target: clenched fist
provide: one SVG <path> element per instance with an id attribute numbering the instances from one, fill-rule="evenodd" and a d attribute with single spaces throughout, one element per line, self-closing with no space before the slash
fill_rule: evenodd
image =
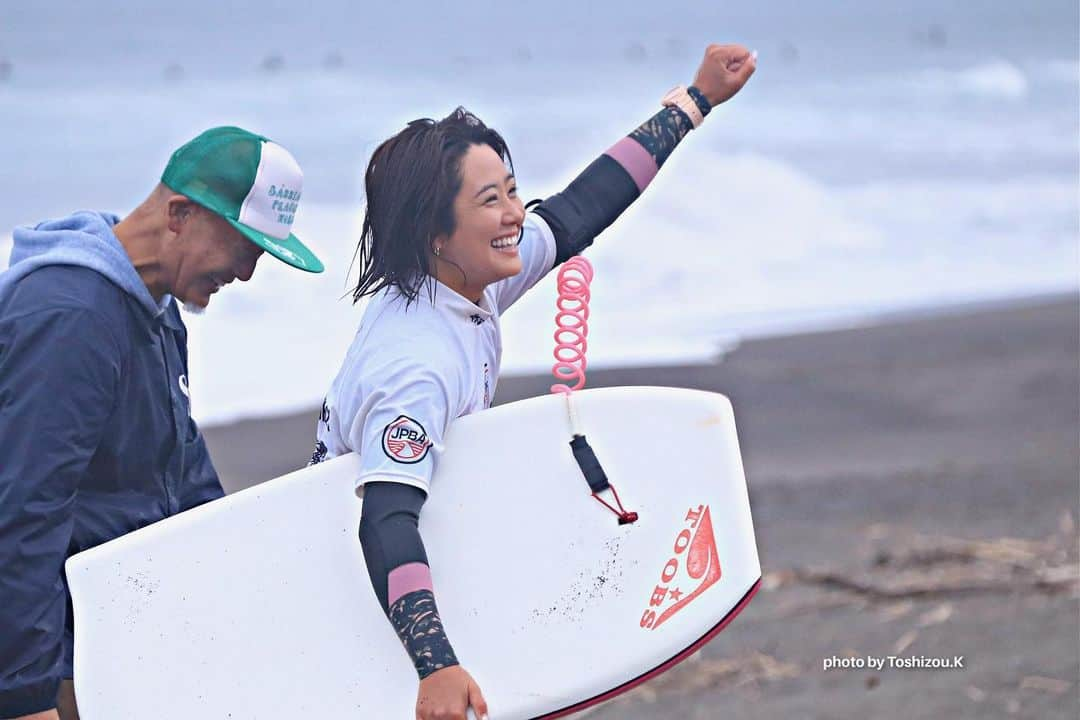
<path id="1" fill-rule="evenodd" d="M 756 65 L 756 57 L 742 45 L 722 45 L 712 44 L 707 47 L 703 61 L 696 74 L 693 85 L 701 91 L 713 107 L 724 102 L 736 94 L 743 86 L 754 72 Z"/>

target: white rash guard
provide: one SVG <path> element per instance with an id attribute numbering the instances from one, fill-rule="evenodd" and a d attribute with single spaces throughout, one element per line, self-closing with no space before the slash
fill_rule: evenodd
<path id="1" fill-rule="evenodd" d="M 522 272 L 486 287 L 478 306 L 437 281 L 433 303 L 425 287 L 409 306 L 395 288 L 388 288 L 375 295 L 366 309 L 359 328 L 326 397 L 317 429 L 317 443 L 313 463 L 351 452 L 360 453 L 362 470 L 356 480 L 358 495 L 365 483 L 376 481 L 400 482 L 429 491 L 447 428 L 454 419 L 489 407 L 498 380 L 502 348 L 499 316 L 552 269 L 557 254 L 554 236 L 543 219 L 531 211 L 526 218 L 519 248 Z"/>

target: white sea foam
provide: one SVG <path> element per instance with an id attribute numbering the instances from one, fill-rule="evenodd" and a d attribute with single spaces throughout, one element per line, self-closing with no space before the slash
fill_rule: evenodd
<path id="1" fill-rule="evenodd" d="M 1036 177 L 1000 183 L 891 182 L 846 189 L 830 188 L 779 160 L 753 155 L 723 155 L 702 151 L 675 156 L 647 192 L 587 253 L 595 266 L 589 346 L 589 367 L 701 361 L 715 358 L 743 337 L 862 322 L 881 311 L 1077 287 L 1076 189 L 1074 180 Z M 315 406 L 333 377 L 359 321 L 362 310 L 339 298 L 346 293 L 345 271 L 359 233 L 359 208 L 307 205 L 298 217 L 297 232 L 331 267 L 322 277 L 299 273 L 265 257 L 248 285 L 224 288 L 204 317 L 190 319 L 192 352 L 191 386 L 197 417 L 208 422 Z M 509 311 L 504 322 L 504 373 L 542 371 L 551 365 L 555 289 L 553 273 Z"/>
<path id="2" fill-rule="evenodd" d="M 725 23 L 764 51 L 750 87 L 688 138 L 646 194 L 588 253 L 597 266 L 589 366 L 705 360 L 749 336 L 864 321 L 882 310 L 1077 288 L 1077 154 L 1080 145 L 1076 108 L 1075 3 L 1042 3 L 1036 11 L 996 0 L 975 15 L 922 0 L 843 9 L 821 2 L 769 12 L 695 4 L 692 28 Z M 305 169 L 305 193 L 296 229 L 327 261 L 328 273 L 311 277 L 264 257 L 252 282 L 223 288 L 204 317 L 192 318 L 191 386 L 197 416 L 204 421 L 290 410 L 315 404 L 336 370 L 361 314 L 346 298 L 345 272 L 359 232 L 358 192 L 365 162 L 377 143 L 415 116 L 445 113 L 461 102 L 503 132 L 511 144 L 525 196 L 538 198 L 562 188 L 576 170 L 653 111 L 658 95 L 691 72 L 699 51 L 691 38 L 677 48 L 663 36 L 684 37 L 687 17 L 618 12 L 618 28 L 597 11 L 567 30 L 556 13 L 529 16 L 516 7 L 467 2 L 452 19 L 433 26 L 391 10 L 336 2 L 283 25 L 273 13 L 244 18 L 265 49 L 256 54 L 229 42 L 230 23 L 200 24 L 198 12 L 161 9 L 112 15 L 129 43 L 102 45 L 83 31 L 90 17 L 120 6 L 119 0 L 90 5 L 66 0 L 63 12 L 24 3 L 11 19 L 8 77 L 0 81 L 0 126 L 20 141 L 0 146 L 0 231 L 86 207 L 126 212 L 144 198 L 173 147 L 213 124 L 239 124 L 267 134 L 290 148 Z M 504 370 L 542 369 L 550 363 L 554 287 L 550 278 L 507 315 Z M 945 31 L 938 46 L 911 45 L 906 29 L 932 15 Z M 527 31 L 484 59 L 491 22 Z M 383 31 L 358 47 L 351 45 L 357 28 L 373 22 Z M 628 61 L 624 50 L 632 41 L 648 51 L 648 63 Z M 282 63 L 272 72 L 259 64 L 276 52 Z M 9 236 L 0 238 L 0 267 L 8 260 Z M 777 52 L 797 38 L 798 58 Z M 324 61 L 335 50 L 344 61 L 333 68 Z M 183 37 L 185 52 L 176 55 L 173 37 Z"/>
<path id="3" fill-rule="evenodd" d="M 721 154 L 699 147 L 694 152 L 676 153 L 644 196 L 587 253 L 595 265 L 589 357 L 590 367 L 692 362 L 713 359 L 745 337 L 862 322 L 881 311 L 1078 287 L 1077 178 L 1040 175 L 1002 180 L 890 180 L 843 188 L 828 186 L 779 159 L 751 154 Z M 196 418 L 209 423 L 315 406 L 336 371 L 361 317 L 363 307 L 351 305 L 346 274 L 360 230 L 360 206 L 306 203 L 297 217 L 296 233 L 328 264 L 327 273 L 309 276 L 264 256 L 251 282 L 232 284 L 214 296 L 207 315 L 187 318 L 190 332 L 190 382 Z M 504 323 L 504 374 L 550 368 L 555 293 L 553 273 L 508 313 Z M 543 183 L 534 194 L 543 196 L 564 186 L 569 176 Z M 11 234 L 0 236 L 0 262 L 6 263 L 11 245 Z"/>

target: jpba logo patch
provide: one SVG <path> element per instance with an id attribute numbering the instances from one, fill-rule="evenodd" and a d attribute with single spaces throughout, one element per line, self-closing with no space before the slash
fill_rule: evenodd
<path id="1" fill-rule="evenodd" d="M 423 426 L 415 420 L 406 416 L 402 415 L 385 427 L 383 434 L 382 446 L 385 454 L 396 462 L 411 464 L 420 462 L 425 458 L 432 444 Z"/>
<path id="2" fill-rule="evenodd" d="M 671 555 L 659 573 L 658 582 L 655 586 L 640 621 L 640 628 L 655 630 L 692 602 L 721 578 L 721 569 L 713 531 L 709 506 L 700 505 L 688 510 L 685 519 L 685 526 L 676 536 L 671 549 Z"/>

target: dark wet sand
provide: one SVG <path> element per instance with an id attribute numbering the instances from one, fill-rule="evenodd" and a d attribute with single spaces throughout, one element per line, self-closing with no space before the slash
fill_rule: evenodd
<path id="1" fill-rule="evenodd" d="M 670 385 L 723 392 L 734 401 L 765 578 L 763 588 L 747 610 L 699 655 L 623 698 L 591 712 L 589 718 L 1075 718 L 1080 716 L 1080 616 L 1076 528 L 1080 493 L 1080 300 L 1069 296 L 1000 308 L 889 322 L 877 327 L 753 341 L 712 365 L 590 371 L 589 386 Z M 316 410 L 306 413 L 206 429 L 207 441 L 227 489 L 234 490 L 300 467 L 311 452 Z M 964 668 L 955 670 L 822 670 L 823 658 L 834 656 L 964 657 Z M 496 402 L 507 402 L 547 391 L 548 377 L 502 379 Z"/>

